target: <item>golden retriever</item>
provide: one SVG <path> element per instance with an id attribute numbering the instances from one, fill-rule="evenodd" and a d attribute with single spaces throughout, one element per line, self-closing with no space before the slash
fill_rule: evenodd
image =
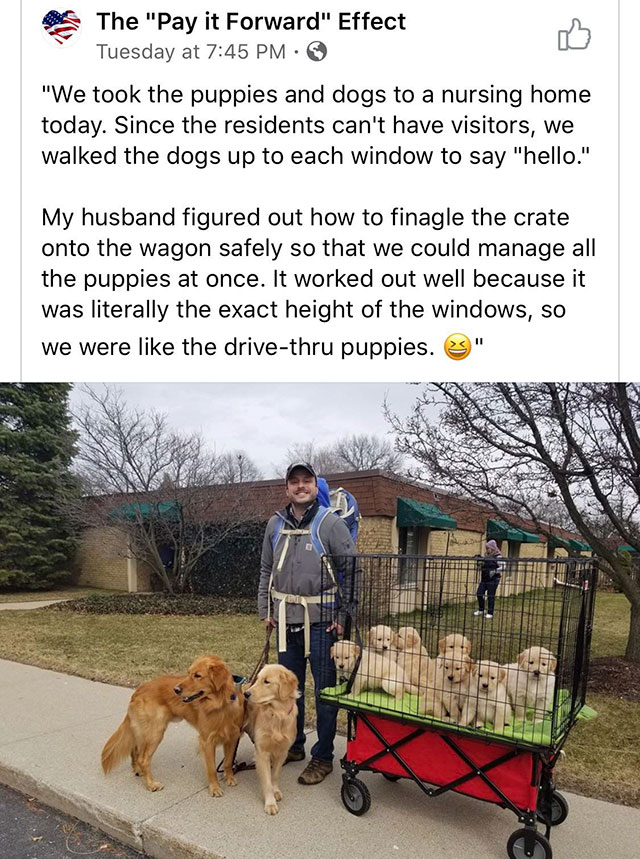
<path id="1" fill-rule="evenodd" d="M 233 770 L 234 751 L 242 729 L 244 706 L 241 695 L 237 694 L 233 678 L 226 665 L 216 656 L 201 656 L 190 666 L 187 675 L 165 675 L 142 684 L 133 694 L 123 722 L 106 743 L 102 752 L 102 768 L 107 775 L 121 760 L 130 755 L 134 773 L 143 777 L 149 791 L 161 790 L 164 785 L 154 779 L 151 770 L 151 759 L 162 739 L 169 722 L 186 720 L 198 731 L 201 751 L 205 760 L 210 795 L 216 797 L 224 794 L 216 774 L 216 746 L 222 743 L 224 750 L 224 773 L 227 786 L 236 785 Z"/>
<path id="2" fill-rule="evenodd" d="M 439 652 L 439 656 L 450 655 L 456 651 L 460 651 L 470 657 L 472 648 L 470 640 L 465 636 L 459 633 L 452 633 L 441 639 L 438 644 Z"/>
<path id="3" fill-rule="evenodd" d="M 278 813 L 277 801 L 282 800 L 282 793 L 279 787 L 279 775 L 289 750 L 296 738 L 297 702 L 299 695 L 297 679 L 294 673 L 281 665 L 269 664 L 262 668 L 253 684 L 244 693 L 247 703 L 245 730 L 254 742 L 256 753 L 256 767 L 264 798 L 264 809 L 267 814 L 274 815 Z"/>
<path id="4" fill-rule="evenodd" d="M 534 713 L 533 723 L 542 721 L 551 707 L 555 684 L 555 672 L 557 661 L 554 655 L 545 648 L 536 646 L 525 649 L 518 655 L 517 662 L 503 666 L 506 671 L 506 688 L 515 712 L 515 720 L 525 721 L 527 709 L 533 709 Z"/>
<path id="5" fill-rule="evenodd" d="M 467 654 L 456 651 L 451 655 L 437 656 L 434 677 L 434 689 L 431 696 L 427 695 L 421 707 L 420 712 L 432 712 L 437 719 L 445 719 L 460 724 L 469 724 L 473 717 L 469 714 L 473 706 L 473 702 L 469 695 L 470 674 L 472 667 L 471 659 Z"/>
<path id="6" fill-rule="evenodd" d="M 408 650 L 420 648 L 422 644 L 420 635 L 414 627 L 410 627 L 401 627 L 396 634 L 396 646 L 398 650 Z"/>
<path id="7" fill-rule="evenodd" d="M 382 653 L 395 651 L 397 644 L 397 636 L 389 626 L 383 625 L 372 626 L 368 633 L 368 645 L 371 649 Z"/>
<path id="8" fill-rule="evenodd" d="M 502 731 L 506 725 L 512 721 L 513 713 L 509 702 L 505 684 L 507 671 L 496 662 L 485 660 L 477 663 L 472 667 L 470 686 L 470 699 L 473 703 L 473 707 L 467 708 L 465 725 L 470 725 L 475 720 L 475 727 L 484 727 L 485 723 L 490 722 L 496 731 Z"/>
<path id="9" fill-rule="evenodd" d="M 423 687 L 427 686 L 432 678 L 436 663 L 430 659 L 427 649 L 421 644 L 420 634 L 412 627 L 403 627 L 398 630 L 396 643 L 397 649 L 397 663 L 411 684 L 416 686 Z"/>
<path id="10" fill-rule="evenodd" d="M 337 641 L 331 648 L 330 654 L 335 664 L 338 677 L 344 680 L 349 678 L 355 668 L 359 656 L 361 655 L 360 661 L 351 691 L 351 695 L 355 696 L 366 690 L 381 689 L 401 701 L 405 691 L 418 696 L 420 690 L 408 681 L 403 671 L 390 656 L 367 648 L 361 649 L 356 643 L 349 640 Z"/>

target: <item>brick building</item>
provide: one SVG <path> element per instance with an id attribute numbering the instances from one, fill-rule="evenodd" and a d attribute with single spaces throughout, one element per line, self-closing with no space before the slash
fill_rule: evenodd
<path id="1" fill-rule="evenodd" d="M 504 556 L 511 559 L 561 557 L 590 550 L 576 534 L 557 528 L 549 528 L 547 534 L 536 533 L 533 523 L 511 517 L 509 526 L 488 509 L 448 494 L 437 493 L 422 485 L 410 482 L 397 475 L 377 470 L 327 475 L 331 488 L 342 486 L 357 498 L 361 517 L 357 548 L 360 553 L 404 555 L 424 554 L 457 557 L 472 557 L 482 553 L 486 539 L 496 539 Z M 114 526 L 86 528 L 75 564 L 78 584 L 133 592 L 150 590 L 149 570 L 129 555 L 125 533 Z M 264 522 L 285 503 L 283 480 L 270 480 L 238 485 L 216 486 L 215 516 L 222 518 L 237 504 L 238 494 L 242 492 L 244 508 L 254 522 Z M 516 563 L 511 563 L 514 573 L 503 586 L 503 592 L 517 592 L 520 588 Z M 131 499 L 114 496 L 100 501 L 114 510 Z M 548 573 L 541 562 L 539 585 L 547 585 Z M 407 572 L 404 588 L 411 592 L 410 565 L 405 565 Z M 203 499 L 209 490 L 203 489 Z M 450 587 L 455 591 L 455 580 Z"/>

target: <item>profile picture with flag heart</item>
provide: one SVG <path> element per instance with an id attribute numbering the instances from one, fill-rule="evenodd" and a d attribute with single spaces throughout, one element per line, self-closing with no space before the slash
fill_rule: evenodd
<path id="1" fill-rule="evenodd" d="M 44 15 L 42 22 L 42 31 L 43 35 L 49 44 L 53 47 L 60 48 L 64 48 L 75 43 L 79 37 L 81 30 L 81 21 L 79 15 L 75 12 L 71 10 L 63 11 L 51 10 Z"/>

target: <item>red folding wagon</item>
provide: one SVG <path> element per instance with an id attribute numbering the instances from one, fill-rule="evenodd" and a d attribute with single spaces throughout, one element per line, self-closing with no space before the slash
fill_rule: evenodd
<path id="1" fill-rule="evenodd" d="M 418 632 L 426 652 L 435 654 L 447 636 L 456 633 L 470 643 L 472 661 L 487 660 L 509 666 L 521 653 L 534 646 L 553 654 L 555 666 L 549 686 L 548 706 L 543 712 L 527 710 L 525 719 L 515 719 L 515 710 L 508 725 L 499 731 L 490 723 L 462 726 L 451 712 L 445 717 L 422 713 L 420 697 L 406 692 L 400 700 L 378 686 L 374 677 L 367 688 L 353 695 L 354 681 L 360 666 L 355 664 L 347 676 L 340 677 L 329 660 L 320 699 L 348 711 L 347 751 L 341 762 L 343 770 L 341 794 L 346 810 L 355 815 L 365 814 L 371 806 L 370 792 L 358 774 L 363 771 L 380 773 L 388 780 L 410 779 L 431 799 L 451 790 L 510 809 L 520 824 L 506 843 L 509 859 L 551 859 L 550 828 L 566 821 L 569 810 L 567 801 L 554 787 L 554 768 L 570 730 L 577 720 L 595 715 L 584 705 L 598 564 L 594 558 L 557 559 L 518 559 L 505 574 L 508 583 L 498 595 L 493 619 L 476 615 L 477 560 L 468 558 L 362 555 L 352 559 L 326 558 L 326 563 L 341 582 L 341 612 L 346 614 L 344 638 L 357 644 L 361 654 L 372 647 L 367 635 L 371 628 L 397 630 L 412 628 Z M 339 606 L 332 596 L 323 607 L 323 617 L 328 623 L 337 616 Z M 393 660 L 393 645 L 380 653 Z M 518 672 L 527 670 L 518 663 Z"/>

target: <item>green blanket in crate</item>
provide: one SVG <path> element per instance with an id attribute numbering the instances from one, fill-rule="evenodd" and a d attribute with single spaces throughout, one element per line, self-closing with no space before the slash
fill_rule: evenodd
<path id="1" fill-rule="evenodd" d="M 453 723 L 436 719 L 432 716 L 425 716 L 418 713 L 418 697 L 405 693 L 401 702 L 382 691 L 365 691 L 356 696 L 346 694 L 346 682 L 338 686 L 324 688 L 321 692 L 321 696 L 325 701 L 355 709 L 376 713 L 382 716 L 388 715 L 398 717 L 407 716 L 411 721 L 434 727 L 451 727 Z M 550 715 L 543 720 L 534 724 L 532 711 L 528 711 L 526 722 L 516 722 L 505 727 L 503 731 L 496 731 L 490 723 L 486 723 L 485 728 L 456 728 L 462 732 L 475 737 L 513 740 L 532 745 L 549 748 L 553 746 L 551 739 L 552 720 Z M 559 690 L 556 725 L 563 725 L 570 715 L 571 697 L 568 690 Z M 594 718 L 598 714 L 592 709 L 584 705 L 577 718 L 583 720 Z"/>

